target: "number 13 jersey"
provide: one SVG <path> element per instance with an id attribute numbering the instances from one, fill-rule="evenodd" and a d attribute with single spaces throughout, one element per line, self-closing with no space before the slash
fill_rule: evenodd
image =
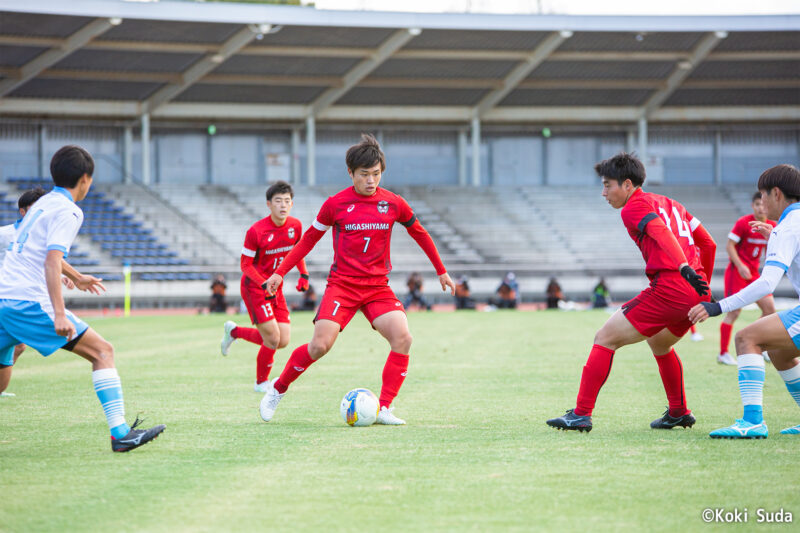
<path id="1" fill-rule="evenodd" d="M 324 231 L 332 227 L 334 259 L 330 272 L 329 278 L 357 278 L 359 282 L 367 284 L 387 284 L 388 274 L 391 270 L 390 251 L 391 234 L 394 223 L 398 222 L 407 227 L 411 226 L 416 218 L 408 203 L 400 196 L 379 187 L 372 196 L 361 196 L 351 187 L 328 198 L 322 206 L 313 225 L 317 230 Z"/>
<path id="2" fill-rule="evenodd" d="M 288 253 L 301 238 L 302 228 L 301 222 L 296 218 L 289 216 L 282 226 L 276 226 L 271 217 L 267 216 L 253 224 L 246 234 L 242 254 L 253 258 L 253 263 L 260 274 L 265 278 L 272 275 Z"/>

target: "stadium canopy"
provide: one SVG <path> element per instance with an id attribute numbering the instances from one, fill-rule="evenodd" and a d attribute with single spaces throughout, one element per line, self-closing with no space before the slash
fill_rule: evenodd
<path id="1" fill-rule="evenodd" d="M 302 7 L 166 1 L 150 3 L 90 0 L 0 0 L 0 116 L 177 120 L 218 120 L 276 122 L 361 122 L 512 123 L 761 122 L 800 121 L 800 16 L 562 16 L 398 13 L 325 11 Z"/>

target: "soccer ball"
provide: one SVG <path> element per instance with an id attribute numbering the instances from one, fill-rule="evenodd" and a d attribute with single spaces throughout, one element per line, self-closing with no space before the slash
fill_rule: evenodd
<path id="1" fill-rule="evenodd" d="M 347 393 L 344 397 L 340 405 L 340 412 L 344 420 L 348 425 L 360 427 L 374 424 L 377 418 L 379 410 L 379 401 L 375 394 L 369 390 L 364 388 L 357 388 Z"/>

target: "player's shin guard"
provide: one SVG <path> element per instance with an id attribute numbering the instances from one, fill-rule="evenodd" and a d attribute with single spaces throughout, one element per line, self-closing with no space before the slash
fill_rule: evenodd
<path id="1" fill-rule="evenodd" d="M 257 370 L 256 383 L 259 384 L 268 380 L 271 369 L 272 369 L 274 357 L 276 350 L 262 345 L 257 356 Z"/>
<path id="2" fill-rule="evenodd" d="M 263 339 L 260 333 L 257 328 L 235 327 L 231 332 L 231 336 L 235 339 L 242 339 L 255 344 L 260 345 L 263 343 Z"/>
<path id="3" fill-rule="evenodd" d="M 397 395 L 403 383 L 406 376 L 409 362 L 409 355 L 398 353 L 391 350 L 382 372 L 382 386 L 379 401 L 380 407 L 389 407 Z"/>
<path id="4" fill-rule="evenodd" d="M 576 403 L 575 414 L 582 416 L 591 416 L 598 395 L 600 390 L 609 376 L 613 361 L 614 351 L 594 343 L 588 359 L 583 369 L 579 391 Z"/>
<path id="5" fill-rule="evenodd" d="M 285 393 L 289 385 L 299 377 L 314 361 L 310 356 L 308 350 L 308 344 L 304 344 L 294 350 L 286 364 L 284 369 L 279 378 L 275 381 L 274 386 L 275 390 L 281 394 Z"/>
<path id="6" fill-rule="evenodd" d="M 765 364 L 762 354 L 745 354 L 739 355 L 737 360 L 738 366 L 738 377 L 740 393 L 744 410 L 743 419 L 752 424 L 761 424 L 763 421 L 763 387 L 765 376 Z"/>
<path id="7" fill-rule="evenodd" d="M 789 393 L 800 407 L 800 363 L 789 370 L 779 371 L 778 372 L 784 380 L 786 387 Z"/>
<path id="8" fill-rule="evenodd" d="M 667 396 L 669 408 L 669 415 L 676 418 L 685 415 L 688 411 L 686 403 L 683 376 L 683 370 L 681 361 L 674 349 L 663 355 L 654 355 L 659 367 L 659 371 L 665 391 Z"/>
<path id="9" fill-rule="evenodd" d="M 732 324 L 728 324 L 723 321 L 720 326 L 720 354 L 727 353 L 729 348 L 732 331 Z"/>
<path id="10" fill-rule="evenodd" d="M 95 391 L 105 413 L 112 437 L 119 439 L 124 437 L 129 433 L 130 429 L 125 420 L 124 404 L 120 378 L 115 368 L 104 369 L 96 370 L 91 373 Z"/>

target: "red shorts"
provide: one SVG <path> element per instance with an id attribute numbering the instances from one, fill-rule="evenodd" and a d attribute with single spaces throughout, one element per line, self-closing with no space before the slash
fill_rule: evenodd
<path id="1" fill-rule="evenodd" d="M 330 320 L 340 324 L 340 331 L 343 330 L 359 309 L 371 323 L 383 314 L 393 311 L 405 311 L 402 304 L 388 285 L 360 285 L 340 279 L 329 279 L 328 283 L 314 320 Z"/>
<path id="2" fill-rule="evenodd" d="M 246 306 L 253 324 L 258 324 L 274 320 L 280 323 L 290 323 L 289 311 L 281 288 L 279 288 L 274 297 L 267 299 L 263 289 L 247 278 L 243 276 L 241 284 L 241 295 Z"/>
<path id="3" fill-rule="evenodd" d="M 725 297 L 733 295 L 746 287 L 761 276 L 757 269 L 755 271 L 751 269 L 751 279 L 749 280 L 742 278 L 735 266 L 731 263 L 729 263 L 724 275 L 724 293 Z"/>
<path id="4" fill-rule="evenodd" d="M 692 324 L 688 317 L 689 310 L 700 301 L 710 301 L 710 294 L 701 297 L 695 291 L 677 272 L 667 271 L 660 273 L 651 281 L 651 285 L 637 296 L 622 306 L 623 314 L 638 332 L 647 337 L 651 337 L 665 328 L 676 336 L 681 337 L 689 330 Z"/>

